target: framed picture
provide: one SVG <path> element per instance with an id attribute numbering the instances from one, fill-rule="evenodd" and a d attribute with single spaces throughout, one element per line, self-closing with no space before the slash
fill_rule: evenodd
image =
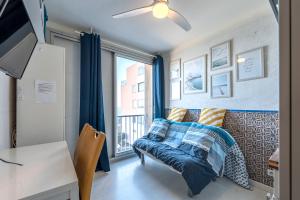
<path id="1" fill-rule="evenodd" d="M 238 54 L 236 58 L 237 74 L 237 81 L 243 81 L 261 78 L 265 77 L 264 54 L 264 47 L 261 47 Z"/>
<path id="2" fill-rule="evenodd" d="M 184 94 L 190 94 L 197 93 L 206 92 L 206 68 L 207 64 L 206 59 L 206 55 L 193 59 L 183 63 L 183 86 Z"/>
<path id="3" fill-rule="evenodd" d="M 231 41 L 226 41 L 226 42 L 219 44 L 215 46 L 210 49 L 211 57 L 211 70 L 215 70 L 231 66 Z"/>
<path id="4" fill-rule="evenodd" d="M 231 71 L 229 72 L 227 72 L 219 74 L 215 74 L 211 76 L 211 96 L 212 98 L 216 98 L 231 97 L 232 95 L 232 85 L 231 87 L 232 80 L 231 75 Z"/>
<path id="5" fill-rule="evenodd" d="M 173 80 L 172 82 L 171 80 L 171 85 L 170 90 L 171 88 L 171 95 L 170 93 L 171 99 L 172 101 L 176 100 L 180 100 L 181 98 L 181 81 L 179 80 Z"/>
<path id="6" fill-rule="evenodd" d="M 181 61 L 179 58 L 178 60 L 172 61 L 170 65 L 170 80 L 177 79 L 179 79 L 181 76 Z"/>

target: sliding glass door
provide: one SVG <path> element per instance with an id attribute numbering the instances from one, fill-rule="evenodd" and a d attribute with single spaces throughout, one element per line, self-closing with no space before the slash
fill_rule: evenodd
<path id="1" fill-rule="evenodd" d="M 145 135 L 145 133 L 151 124 L 152 120 L 152 66 L 126 58 L 120 56 L 116 56 L 115 59 L 115 120 L 115 152 L 116 156 L 122 154 L 132 152 L 132 145 L 135 140 Z"/>

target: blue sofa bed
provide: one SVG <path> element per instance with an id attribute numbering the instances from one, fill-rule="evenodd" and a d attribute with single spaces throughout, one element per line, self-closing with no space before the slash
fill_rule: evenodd
<path id="1" fill-rule="evenodd" d="M 144 165 L 144 155 L 147 155 L 152 158 L 160 161 L 171 168 L 173 170 L 182 175 L 189 189 L 189 195 L 191 196 L 199 194 L 209 183 L 219 177 L 226 176 L 233 181 L 243 187 L 249 189 L 248 173 L 247 173 L 244 156 L 233 137 L 225 130 L 221 128 L 213 126 L 208 126 L 193 122 L 176 122 L 163 119 L 155 119 L 147 135 L 137 140 L 133 145 L 134 152 L 141 158 L 141 161 Z"/>

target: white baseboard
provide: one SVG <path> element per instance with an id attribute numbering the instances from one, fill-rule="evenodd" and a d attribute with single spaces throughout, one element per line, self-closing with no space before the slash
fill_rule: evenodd
<path id="1" fill-rule="evenodd" d="M 123 160 L 137 156 L 136 155 L 136 154 L 132 152 L 127 154 L 116 156 L 118 157 L 114 157 L 109 159 L 110 163 L 113 163 Z"/>
<path id="2" fill-rule="evenodd" d="M 249 181 L 250 185 L 257 188 L 262 190 L 266 192 L 270 192 L 270 194 L 273 190 L 273 188 L 262 183 L 255 181 L 251 179 L 249 179 Z"/>

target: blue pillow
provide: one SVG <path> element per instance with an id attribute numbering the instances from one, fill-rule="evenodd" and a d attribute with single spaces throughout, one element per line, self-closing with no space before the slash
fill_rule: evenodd
<path id="1" fill-rule="evenodd" d="M 165 138 L 163 142 L 162 143 L 170 146 L 174 148 L 176 148 L 181 144 L 182 140 L 182 139 L 186 133 L 186 132 L 189 128 L 191 124 L 190 122 L 178 122 L 170 121 L 170 125 Z"/>
<path id="2" fill-rule="evenodd" d="M 211 151 L 210 150 L 210 149 L 215 141 L 216 140 L 212 137 L 208 135 L 209 130 L 198 127 L 191 126 L 185 135 L 182 140 L 182 143 L 188 144 L 199 148 L 207 152 Z"/>
<path id="3" fill-rule="evenodd" d="M 156 120 L 155 118 L 148 132 L 148 138 L 155 141 L 161 141 L 165 138 L 167 131 L 169 127 L 169 121 L 161 118 L 157 118 Z"/>

